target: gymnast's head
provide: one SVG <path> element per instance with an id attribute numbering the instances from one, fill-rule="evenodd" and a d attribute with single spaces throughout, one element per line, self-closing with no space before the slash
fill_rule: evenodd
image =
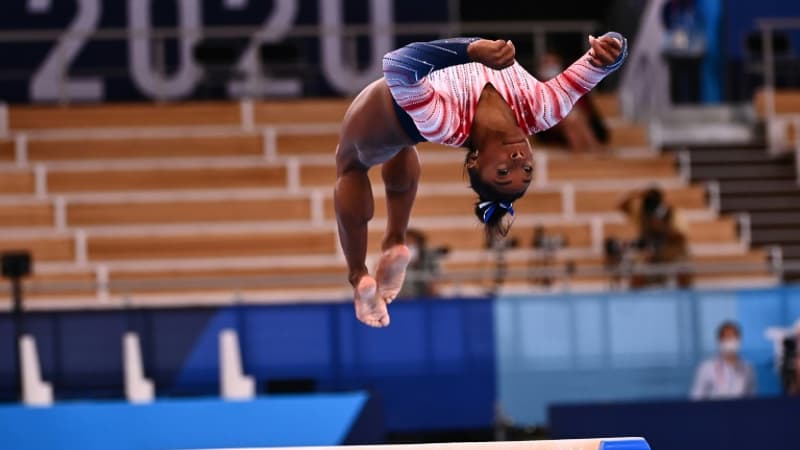
<path id="1" fill-rule="evenodd" d="M 528 139 L 523 139 L 512 142 L 497 141 L 479 148 L 469 148 L 465 160 L 465 168 L 469 178 L 470 186 L 478 195 L 478 200 L 475 205 L 475 213 L 479 220 L 485 224 L 487 234 L 491 237 L 505 236 L 509 230 L 514 211 L 513 202 L 524 195 L 532 180 L 533 174 L 533 153 Z"/>

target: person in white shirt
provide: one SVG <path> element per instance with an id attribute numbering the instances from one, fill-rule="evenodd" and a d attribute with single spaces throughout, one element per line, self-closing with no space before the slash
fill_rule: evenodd
<path id="1" fill-rule="evenodd" d="M 720 325 L 718 332 L 719 355 L 705 361 L 698 367 L 690 396 L 694 400 L 731 399 L 755 396 L 756 391 L 756 378 L 752 366 L 739 357 L 741 332 L 739 327 L 735 322 L 727 321 Z"/>

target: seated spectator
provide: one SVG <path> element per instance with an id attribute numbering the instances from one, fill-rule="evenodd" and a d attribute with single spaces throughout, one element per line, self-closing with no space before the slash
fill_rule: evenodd
<path id="1" fill-rule="evenodd" d="M 655 186 L 642 191 L 636 191 L 628 194 L 620 204 L 619 208 L 637 228 L 637 240 L 630 245 L 639 251 L 639 260 L 647 264 L 676 264 L 687 262 L 689 258 L 688 242 L 685 223 L 681 219 L 678 211 L 664 200 L 662 191 Z M 634 288 L 666 283 L 668 278 L 665 274 L 657 275 L 639 275 L 632 277 L 630 285 Z M 677 283 L 681 288 L 690 287 L 692 283 L 691 274 L 678 270 L 677 275 Z"/>
<path id="2" fill-rule="evenodd" d="M 440 272 L 440 259 L 450 251 L 446 247 L 429 248 L 427 244 L 427 237 L 422 231 L 408 228 L 406 236 L 406 244 L 409 249 L 411 257 L 407 270 L 407 275 L 402 288 L 398 296 L 402 298 L 433 297 L 438 295 L 436 280 Z"/>
<path id="3" fill-rule="evenodd" d="M 719 355 L 705 361 L 698 367 L 690 396 L 694 400 L 729 399 L 751 397 L 756 394 L 756 380 L 754 371 L 751 365 L 739 357 L 741 334 L 739 326 L 734 322 L 726 321 L 719 326 L 717 334 L 718 340 Z"/>
<path id="4" fill-rule="evenodd" d="M 570 113 L 559 123 L 553 127 L 536 135 L 537 140 L 544 144 L 551 144 L 568 147 L 572 151 L 578 152 L 599 150 L 607 143 L 609 138 L 607 129 L 591 98 L 591 92 L 581 98 L 574 106 Z M 564 70 L 564 64 L 562 58 L 554 53 L 546 53 L 540 62 L 537 72 L 540 80 L 545 81 L 555 77 Z"/>

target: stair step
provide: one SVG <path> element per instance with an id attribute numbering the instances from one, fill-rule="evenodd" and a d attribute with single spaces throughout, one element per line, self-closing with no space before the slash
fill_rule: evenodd
<path id="1" fill-rule="evenodd" d="M 767 178 L 776 179 L 794 180 L 796 176 L 795 168 L 790 165 L 758 165 L 754 166 L 746 164 L 735 166 L 710 166 L 692 167 L 691 175 L 692 179 L 697 181 L 708 180 L 732 180 L 763 179 Z"/>
<path id="2" fill-rule="evenodd" d="M 751 223 L 753 227 L 770 228 L 768 227 L 795 226 L 800 227 L 800 207 L 797 211 L 785 212 L 754 212 L 750 214 Z"/>
<path id="3" fill-rule="evenodd" d="M 778 158 L 771 157 L 763 151 L 755 150 L 714 150 L 712 151 L 694 151 L 691 153 L 690 160 L 693 166 L 698 165 L 724 165 L 744 163 L 755 164 L 768 164 L 772 163 L 785 164 L 790 164 L 792 160 L 784 157 Z"/>
<path id="4" fill-rule="evenodd" d="M 783 256 L 784 260 L 789 260 L 793 259 L 796 260 L 800 260 L 800 245 L 783 245 L 782 248 Z"/>
<path id="5" fill-rule="evenodd" d="M 749 210 L 754 211 L 793 211 L 800 210 L 800 193 L 793 195 L 765 196 L 764 195 L 754 196 L 745 196 L 741 195 L 733 198 L 723 197 L 721 203 L 721 207 L 723 211 L 745 211 Z"/>
<path id="6" fill-rule="evenodd" d="M 723 196 L 729 195 L 750 194 L 764 193 L 767 194 L 789 194 L 800 193 L 800 184 L 796 181 L 792 179 L 777 180 L 771 179 L 765 179 L 763 180 L 738 180 L 724 181 L 720 182 L 720 189 Z"/>
<path id="7" fill-rule="evenodd" d="M 765 141 L 755 141 L 746 143 L 719 145 L 717 144 L 693 144 L 685 146 L 684 148 L 692 152 L 713 151 L 742 150 L 746 150 L 760 152 L 766 152 L 767 144 Z"/>
<path id="8" fill-rule="evenodd" d="M 800 244 L 800 230 L 796 227 L 783 227 L 781 228 L 775 228 L 767 230 L 753 229 L 752 232 L 752 243 L 755 245 L 793 244 Z"/>

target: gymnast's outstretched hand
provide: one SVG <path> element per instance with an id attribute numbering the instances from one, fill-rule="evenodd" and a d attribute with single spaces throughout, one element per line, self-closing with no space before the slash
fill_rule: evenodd
<path id="1" fill-rule="evenodd" d="M 478 62 L 490 68 L 497 70 L 501 70 L 513 65 L 515 58 L 515 47 L 511 41 L 480 39 L 471 43 L 467 48 L 467 54 L 473 62 Z"/>
<path id="2" fill-rule="evenodd" d="M 596 67 L 602 68 L 613 64 L 620 55 L 623 50 L 623 43 L 618 39 L 609 35 L 605 35 L 599 38 L 593 36 L 589 36 L 589 41 L 591 48 L 589 51 L 590 63 Z"/>

